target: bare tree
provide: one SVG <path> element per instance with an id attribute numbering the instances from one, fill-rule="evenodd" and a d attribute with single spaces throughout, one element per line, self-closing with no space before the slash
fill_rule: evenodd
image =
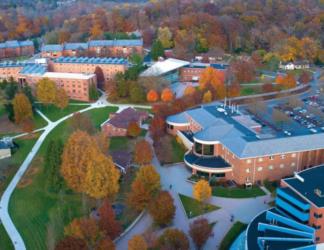
<path id="1" fill-rule="evenodd" d="M 272 116 L 272 120 L 273 118 L 274 123 L 282 129 L 283 129 L 283 127 L 287 124 L 291 122 L 291 121 L 290 117 L 285 114 L 285 113 L 280 110 L 276 109 L 273 109 Z"/>

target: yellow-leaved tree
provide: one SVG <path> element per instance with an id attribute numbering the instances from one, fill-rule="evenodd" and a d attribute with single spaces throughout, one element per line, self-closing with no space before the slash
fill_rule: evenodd
<path id="1" fill-rule="evenodd" d="M 63 109 L 67 107 L 69 103 L 69 98 L 66 92 L 63 88 L 58 88 L 56 94 L 55 102 L 55 106 L 56 106 L 61 109 Z"/>
<path id="2" fill-rule="evenodd" d="M 46 104 L 51 104 L 55 102 L 56 101 L 57 91 L 56 83 L 48 78 L 42 78 L 37 84 L 36 90 L 36 94 L 38 101 L 42 102 Z"/>
<path id="3" fill-rule="evenodd" d="M 118 192 L 119 186 L 118 179 L 119 181 L 120 174 L 114 165 L 111 158 L 104 155 L 101 151 L 95 139 L 83 131 L 77 130 L 69 138 L 65 145 L 62 157 L 61 173 L 70 188 L 71 188 L 77 192 L 83 192 L 94 198 L 112 197 Z"/>
<path id="4" fill-rule="evenodd" d="M 13 105 L 15 122 L 18 124 L 20 124 L 25 121 L 29 120 L 33 118 L 33 115 L 32 106 L 29 100 L 26 95 L 22 93 L 17 93 L 19 94 L 16 94 L 13 100 Z"/>
<path id="5" fill-rule="evenodd" d="M 194 185 L 193 190 L 193 194 L 194 198 L 201 202 L 206 202 L 211 196 L 212 191 L 210 186 L 208 182 L 205 180 L 200 180 Z"/>
<path id="6" fill-rule="evenodd" d="M 148 248 L 147 244 L 143 236 L 139 235 L 134 235 L 128 242 L 128 250 L 147 250 Z"/>

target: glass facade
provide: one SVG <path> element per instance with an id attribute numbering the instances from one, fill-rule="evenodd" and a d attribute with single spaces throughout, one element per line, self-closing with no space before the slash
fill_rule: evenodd
<path id="1" fill-rule="evenodd" d="M 206 145 L 199 143 L 195 142 L 195 147 L 194 145 L 195 151 L 196 153 L 202 155 L 209 156 L 213 156 L 214 154 L 214 145 Z"/>

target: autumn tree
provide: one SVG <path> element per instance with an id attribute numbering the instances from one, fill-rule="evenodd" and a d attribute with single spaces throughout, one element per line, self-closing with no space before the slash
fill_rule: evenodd
<path id="1" fill-rule="evenodd" d="M 23 120 L 21 124 L 22 130 L 28 133 L 30 133 L 34 130 L 35 126 L 33 119 L 29 118 L 25 119 L 24 122 Z"/>
<path id="2" fill-rule="evenodd" d="M 202 102 L 204 103 L 208 103 L 212 101 L 212 94 L 210 90 L 209 90 L 204 93 Z"/>
<path id="3" fill-rule="evenodd" d="M 275 91 L 274 90 L 273 84 L 271 83 L 266 83 L 262 85 L 262 91 L 266 93 L 271 92 Z"/>
<path id="4" fill-rule="evenodd" d="M 96 75 L 98 86 L 99 88 L 103 88 L 105 83 L 105 79 L 103 71 L 101 67 L 97 66 L 95 69 L 94 74 Z"/>
<path id="5" fill-rule="evenodd" d="M 134 162 L 140 165 L 147 164 L 151 162 L 153 157 L 152 149 L 150 144 L 145 140 L 141 140 L 136 143 L 134 151 Z"/>
<path id="6" fill-rule="evenodd" d="M 227 92 L 227 96 L 233 98 L 231 97 L 236 97 L 240 96 L 240 85 L 237 83 L 233 83 L 235 84 L 231 84 L 228 88 Z"/>
<path id="7" fill-rule="evenodd" d="M 299 78 L 299 82 L 303 84 L 306 84 L 310 82 L 311 81 L 311 77 L 310 74 L 305 71 L 303 71 Z"/>
<path id="8" fill-rule="evenodd" d="M 99 241 L 103 238 L 103 234 L 100 230 L 98 226 L 96 221 L 94 219 L 86 218 L 77 218 L 72 221 L 69 225 L 65 227 L 64 232 L 65 235 L 68 236 L 83 240 L 86 244 L 88 249 L 93 249 L 98 245 Z"/>
<path id="9" fill-rule="evenodd" d="M 186 235 L 181 231 L 177 229 L 170 228 L 165 230 L 158 240 L 158 245 L 159 249 L 166 250 L 188 250 L 189 248 L 189 241 Z"/>
<path id="10" fill-rule="evenodd" d="M 100 240 L 96 249 L 97 250 L 115 250 L 116 248 L 114 242 L 109 238 L 111 237 L 106 237 Z"/>
<path id="11" fill-rule="evenodd" d="M 211 196 L 211 188 L 209 184 L 206 180 L 200 180 L 194 185 L 193 190 L 193 194 L 194 198 L 201 202 L 206 202 Z"/>
<path id="12" fill-rule="evenodd" d="M 127 131 L 127 135 L 131 137 L 136 137 L 140 135 L 141 131 L 141 129 L 136 121 L 131 121 L 128 125 Z"/>
<path id="13" fill-rule="evenodd" d="M 199 81 L 199 85 L 201 90 L 205 90 L 207 88 L 212 88 L 215 93 L 215 97 L 219 98 L 220 99 L 224 98 L 226 95 L 226 90 L 224 82 L 225 81 L 225 77 L 224 73 L 211 67 L 206 67 L 201 74 Z"/>
<path id="14" fill-rule="evenodd" d="M 175 215 L 175 207 L 173 199 L 169 192 L 165 191 L 161 191 L 154 200 L 151 201 L 148 208 L 150 214 L 153 218 L 154 222 L 160 226 L 167 225 L 172 221 Z"/>
<path id="15" fill-rule="evenodd" d="M 74 113 L 69 122 L 69 124 L 71 127 L 73 131 L 80 130 L 84 131 L 91 135 L 95 133 L 96 131 L 96 130 L 88 114 L 77 112 L 75 113 Z"/>
<path id="16" fill-rule="evenodd" d="M 171 89 L 170 88 L 167 88 L 163 89 L 163 90 L 161 94 L 161 100 L 164 102 L 170 102 L 174 99 L 174 95 Z"/>
<path id="17" fill-rule="evenodd" d="M 65 109 L 68 106 L 69 102 L 69 98 L 66 92 L 63 88 L 58 88 L 56 94 L 55 102 L 55 106 L 56 106 L 61 109 Z"/>
<path id="18" fill-rule="evenodd" d="M 65 145 L 62 157 L 61 173 L 70 188 L 78 192 L 83 192 L 94 198 L 112 197 L 118 192 L 119 186 L 118 182 L 120 174 L 112 161 L 111 157 L 106 157 L 100 150 L 95 140 L 92 138 L 85 132 L 78 130 L 72 134 Z"/>
<path id="19" fill-rule="evenodd" d="M 189 234 L 190 236 L 193 240 L 197 248 L 197 249 L 201 249 L 202 247 L 208 239 L 212 234 L 212 227 L 209 223 L 207 219 L 203 218 L 199 218 L 192 222 L 189 227 Z"/>
<path id="20" fill-rule="evenodd" d="M 169 28 L 167 27 L 160 27 L 158 30 L 158 39 L 161 43 L 163 47 L 163 48 L 167 49 L 172 47 L 173 46 L 172 35 L 172 34 Z"/>
<path id="21" fill-rule="evenodd" d="M 160 138 L 164 135 L 165 135 L 166 124 L 164 119 L 160 116 L 155 114 L 151 122 L 149 129 L 151 135 L 154 141 L 158 140 L 158 138 Z"/>
<path id="22" fill-rule="evenodd" d="M 38 101 L 42 102 L 46 104 L 51 104 L 55 102 L 56 100 L 57 93 L 57 89 L 56 85 L 54 81 L 49 79 L 50 78 L 43 78 L 37 83 L 36 90 L 36 94 Z"/>
<path id="23" fill-rule="evenodd" d="M 131 193 L 129 193 L 128 197 L 128 201 L 131 207 L 139 211 L 143 210 L 157 194 L 161 188 L 160 183 L 160 177 L 153 166 L 149 165 L 140 167 L 136 175 L 136 177 L 132 184 L 132 189 Z"/>
<path id="24" fill-rule="evenodd" d="M 159 97 L 158 93 L 154 90 L 150 90 L 147 94 L 147 101 L 150 102 L 154 102 L 158 101 Z"/>
<path id="25" fill-rule="evenodd" d="M 184 91 L 184 95 L 187 96 L 189 96 L 195 93 L 196 90 L 195 87 L 194 88 L 191 84 L 190 86 L 186 87 Z"/>
<path id="26" fill-rule="evenodd" d="M 17 93 L 19 94 L 16 94 L 13 100 L 14 119 L 17 124 L 20 124 L 28 119 L 32 119 L 33 117 L 33 113 L 31 104 L 29 100 L 26 96 L 26 95 L 22 93 Z"/>
<path id="27" fill-rule="evenodd" d="M 75 249 L 82 250 L 88 250 L 86 242 L 84 240 L 70 236 L 68 236 L 64 238 L 56 245 L 55 250 L 77 250 Z"/>
<path id="28" fill-rule="evenodd" d="M 104 233 L 110 237 L 110 239 L 114 239 L 119 236 L 122 231 L 122 228 L 119 222 L 116 220 L 114 211 L 108 199 L 105 199 L 102 204 L 98 211 L 99 213 L 99 220 L 98 224 L 101 231 L 106 232 Z"/>
<path id="29" fill-rule="evenodd" d="M 232 62 L 230 66 L 230 69 L 233 73 L 238 83 L 243 83 L 250 82 L 255 79 L 255 66 L 252 60 L 237 60 L 233 62 Z"/>
<path id="30" fill-rule="evenodd" d="M 134 235 L 128 242 L 128 250 L 147 250 L 148 248 L 147 244 L 144 238 L 140 235 Z"/>

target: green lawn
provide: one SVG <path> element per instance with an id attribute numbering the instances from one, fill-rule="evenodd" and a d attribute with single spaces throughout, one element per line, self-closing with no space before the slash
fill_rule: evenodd
<path id="1" fill-rule="evenodd" d="M 212 192 L 213 196 L 216 196 L 230 198 L 247 198 L 261 196 L 265 195 L 265 192 L 257 186 L 253 186 L 252 188 L 247 188 L 231 187 L 227 188 L 221 186 L 217 186 L 215 187 L 214 187 Z"/>
<path id="2" fill-rule="evenodd" d="M 112 151 L 124 149 L 128 148 L 128 146 L 129 138 L 127 137 L 111 137 L 110 140 L 109 150 Z"/>
<path id="3" fill-rule="evenodd" d="M 5 189 L 8 185 L 19 167 L 28 154 L 38 138 L 28 139 L 26 138 L 16 139 L 15 142 L 20 148 L 14 150 L 11 158 L 5 159 L 0 160 L 0 172 L 2 177 L 6 177 L 0 181 L 0 194 L 1 196 Z M 0 246 L 5 247 L 2 249 L 13 249 L 13 246 L 2 224 L 0 224 Z"/>
<path id="4" fill-rule="evenodd" d="M 227 233 L 223 239 L 222 241 L 219 249 L 222 250 L 227 250 L 229 249 L 231 245 L 238 236 L 246 229 L 247 225 L 240 222 L 235 222 L 233 226 L 231 228 Z"/>
<path id="5" fill-rule="evenodd" d="M 184 145 L 178 143 L 175 137 L 173 137 L 171 142 L 172 144 L 172 159 L 174 163 L 181 162 L 183 162 L 184 155 L 186 151 Z"/>
<path id="6" fill-rule="evenodd" d="M 4 105 L 0 103 L 0 117 L 5 114 L 5 110 Z"/>
<path id="7" fill-rule="evenodd" d="M 18 188 L 14 192 L 9 205 L 9 210 L 14 222 L 25 241 L 27 249 L 39 250 L 48 249 L 47 242 L 59 239 L 63 236 L 64 226 L 68 224 L 74 217 L 80 217 L 89 213 L 89 209 L 96 205 L 94 201 L 79 194 L 73 192 L 65 187 L 58 193 L 51 193 L 44 189 L 46 177 L 44 170 L 45 166 L 42 163 L 43 157 L 48 144 L 51 138 L 61 138 L 64 142 L 72 131 L 69 127 L 69 121 L 66 120 L 55 128 L 48 136 L 45 140 L 41 148 L 28 171 L 34 172 L 33 175 L 26 175 Z M 103 108 L 86 111 L 93 119 L 94 124 L 97 128 L 106 118 L 109 111 L 112 112 L 116 111 L 116 108 Z M 21 185 L 24 181 L 29 185 Z"/>
<path id="8" fill-rule="evenodd" d="M 46 120 L 45 120 L 37 113 L 35 114 L 34 115 L 34 119 L 35 129 L 38 129 L 44 127 L 48 124 Z"/>
<path id="9" fill-rule="evenodd" d="M 216 206 L 211 204 L 204 204 L 192 198 L 182 194 L 179 194 L 179 196 L 185 210 L 186 214 L 188 218 L 192 218 L 209 212 L 219 209 L 220 208 Z"/>
<path id="10" fill-rule="evenodd" d="M 42 104 L 38 104 L 37 107 L 40 111 L 52 121 L 56 121 L 63 117 L 67 115 L 78 111 L 86 108 L 90 106 L 88 105 L 70 105 L 68 106 L 64 109 L 63 110 L 53 105 L 50 105 L 46 106 Z"/>
<path id="11" fill-rule="evenodd" d="M 277 187 L 278 189 L 279 183 L 280 182 L 275 181 L 271 182 L 267 180 L 265 182 L 264 180 L 264 185 L 269 192 L 271 192 L 271 194 L 274 198 L 275 197 L 276 191 Z"/>

